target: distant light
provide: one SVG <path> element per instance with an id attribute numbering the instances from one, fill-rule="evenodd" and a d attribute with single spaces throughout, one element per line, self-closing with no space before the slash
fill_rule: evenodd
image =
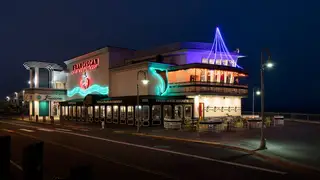
<path id="1" fill-rule="evenodd" d="M 261 93 L 261 91 L 256 91 L 256 95 L 260 95 Z"/>
<path id="2" fill-rule="evenodd" d="M 267 68 L 271 68 L 275 65 L 273 63 L 269 62 L 266 64 Z"/>
<path id="3" fill-rule="evenodd" d="M 143 80 L 142 81 L 143 85 L 147 85 L 149 82 L 149 80 L 145 79 Z"/>
<path id="4" fill-rule="evenodd" d="M 11 100 L 10 99 L 10 97 L 8 96 L 6 96 L 7 101 Z"/>
<path id="5" fill-rule="evenodd" d="M 28 84 L 31 84 L 31 81 L 28 81 Z"/>

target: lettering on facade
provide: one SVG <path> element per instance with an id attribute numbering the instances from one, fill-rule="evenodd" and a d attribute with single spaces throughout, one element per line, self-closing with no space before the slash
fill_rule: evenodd
<path id="1" fill-rule="evenodd" d="M 25 94 L 24 97 L 24 101 L 32 101 L 36 100 L 41 101 L 62 101 L 66 98 L 65 97 L 64 95 L 55 95 L 39 94 Z"/>
<path id="2" fill-rule="evenodd" d="M 71 73 L 74 74 L 78 73 L 82 73 L 86 71 L 96 69 L 98 67 L 99 63 L 99 58 L 95 58 L 95 59 L 88 60 L 77 64 L 73 65 L 73 68 Z"/>
<path id="3" fill-rule="evenodd" d="M 170 103 L 193 103 L 194 102 L 193 99 L 182 99 L 174 100 L 176 99 L 161 100 L 157 99 L 156 102 L 160 102 L 165 103 L 163 102 Z"/>
<path id="4" fill-rule="evenodd" d="M 113 104 L 122 103 L 122 100 L 103 100 L 101 101 L 97 101 L 97 103 L 101 104 L 108 103 Z"/>

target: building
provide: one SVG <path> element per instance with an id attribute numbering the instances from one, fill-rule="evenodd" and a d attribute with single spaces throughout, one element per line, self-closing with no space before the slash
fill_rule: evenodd
<path id="1" fill-rule="evenodd" d="M 237 63 L 238 59 L 243 57 L 238 50 L 234 52 L 229 52 L 217 27 L 214 43 L 198 43 L 192 42 L 176 43 L 144 51 L 138 51 L 122 48 L 108 47 L 65 61 L 66 69 L 62 70 L 61 66 L 55 64 L 30 62 L 26 63 L 25 67 L 30 70 L 30 81 L 35 81 L 26 92 L 29 97 L 31 115 L 47 116 L 48 114 L 60 116 L 64 120 L 86 121 L 97 122 L 104 120 L 108 123 L 135 125 L 140 118 L 143 126 L 149 126 L 162 125 L 165 120 L 178 120 L 187 121 L 195 118 L 208 119 L 225 116 L 241 116 L 241 98 L 246 97 L 248 93 L 248 86 L 241 83 L 241 79 L 248 75 Z M 51 87 L 49 82 L 54 75 L 49 72 L 59 72 L 64 81 L 59 81 L 61 88 Z M 58 101 L 60 105 L 56 113 L 52 114 L 52 108 Z M 59 92 L 54 100 L 41 98 L 46 94 L 50 97 Z M 42 113 L 42 109 L 48 109 Z M 38 83 L 43 83 L 42 87 Z"/>
<path id="2" fill-rule="evenodd" d="M 24 101 L 29 103 L 29 110 L 30 118 L 34 118 L 37 116 L 43 117 L 45 118 L 51 116 L 56 117 L 60 117 L 60 109 L 59 102 L 66 101 L 66 90 L 67 72 L 65 72 L 63 67 L 57 64 L 44 62 L 29 61 L 23 64 L 26 69 L 30 72 L 29 84 L 29 88 L 24 89 Z"/>

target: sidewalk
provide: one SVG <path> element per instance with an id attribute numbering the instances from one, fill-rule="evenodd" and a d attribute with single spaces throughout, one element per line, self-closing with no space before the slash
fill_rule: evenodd
<path id="1" fill-rule="evenodd" d="M 256 155 L 262 158 L 273 161 L 275 163 L 281 163 L 286 166 L 290 165 L 296 168 L 298 167 L 316 170 L 316 171 L 320 172 L 320 142 L 318 138 L 320 134 L 320 126 L 318 125 L 293 122 L 286 122 L 285 127 L 274 127 L 265 129 L 264 133 L 267 140 L 267 150 L 256 151 L 260 144 L 260 129 L 245 130 L 234 132 L 228 132 L 216 133 L 212 132 L 202 133 L 182 131 L 158 129 L 146 128 L 141 128 L 141 133 L 137 133 L 133 130 L 129 131 L 128 129 L 125 133 L 129 133 L 135 135 L 148 137 L 182 141 L 207 144 L 219 146 L 233 149 L 255 154 Z"/>

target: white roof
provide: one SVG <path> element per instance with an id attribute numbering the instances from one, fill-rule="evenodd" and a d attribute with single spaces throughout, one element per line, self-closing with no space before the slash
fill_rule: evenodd
<path id="1" fill-rule="evenodd" d="M 29 62 L 25 62 L 23 65 L 28 71 L 31 68 L 36 68 L 34 67 L 43 68 L 54 70 L 63 70 L 63 67 L 57 64 L 53 63 L 44 62 L 34 61 L 27 61 Z"/>

